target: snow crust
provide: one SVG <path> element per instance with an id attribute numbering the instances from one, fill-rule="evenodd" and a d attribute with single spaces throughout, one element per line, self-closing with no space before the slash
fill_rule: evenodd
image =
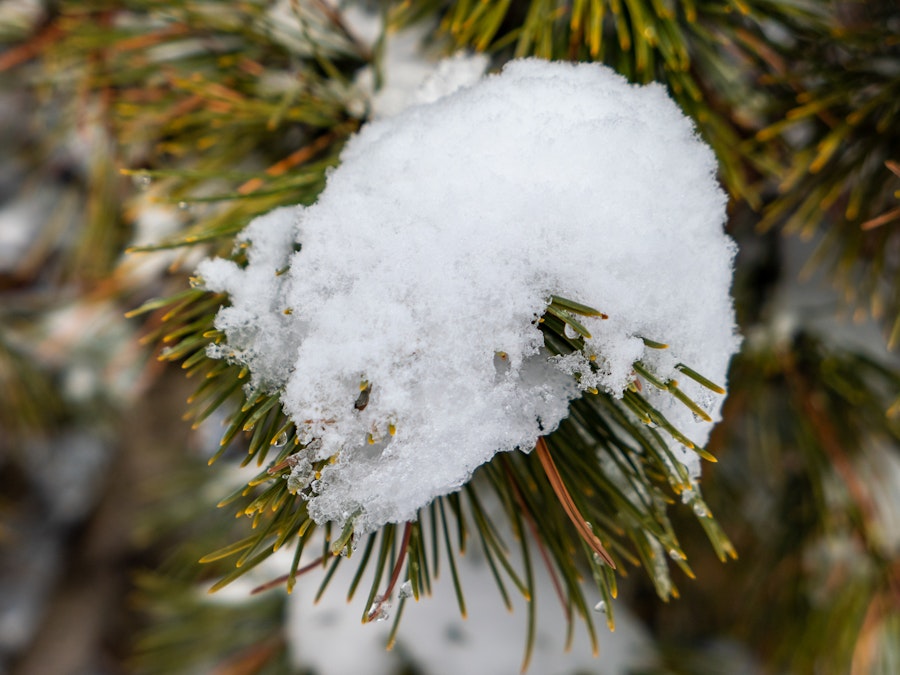
<path id="1" fill-rule="evenodd" d="M 539 436 L 553 431 L 567 414 L 569 401 L 593 387 L 618 397 L 635 377 L 632 364 L 640 359 L 663 379 L 677 376 L 676 363 L 685 363 L 721 385 L 738 342 L 730 293 L 734 244 L 723 232 L 726 198 L 715 179 L 716 161 L 661 85 L 633 86 L 604 66 L 522 60 L 468 87 L 368 124 L 348 144 L 318 201 L 313 206 L 282 208 L 254 220 L 240 236 L 247 264 L 218 259 L 203 262 L 197 272 L 209 290 L 228 293 L 232 304 L 219 312 L 215 325 L 228 336 L 210 355 L 249 365 L 252 388 L 279 392 L 284 410 L 298 425 L 304 445 L 293 486 L 314 478 L 308 462 L 333 459 L 303 493 L 317 522 L 354 520 L 358 532 L 413 518 L 418 508 L 464 484 L 476 468 L 501 451 L 530 451 Z M 554 294 L 598 308 L 610 319 L 580 317 L 592 335 L 583 354 L 548 359 L 536 321 Z M 644 396 L 698 445 L 705 443 L 712 425 L 698 420 L 674 398 L 644 383 Z M 718 419 L 721 400 L 682 376 L 680 387 Z M 672 451 L 698 476 L 697 456 L 673 440 Z M 649 349 L 641 338 L 670 344 L 669 350 Z"/>

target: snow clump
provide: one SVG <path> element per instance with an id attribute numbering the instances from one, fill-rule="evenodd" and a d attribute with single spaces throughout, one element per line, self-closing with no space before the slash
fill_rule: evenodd
<path id="1" fill-rule="evenodd" d="M 414 518 L 418 508 L 463 486 L 475 469 L 501 451 L 531 451 L 539 436 L 552 432 L 568 413 L 568 402 L 594 387 L 617 398 L 635 378 L 633 363 L 640 360 L 665 381 L 682 362 L 721 385 L 738 342 L 730 291 L 735 244 L 723 233 L 726 197 L 717 183 L 715 157 L 660 85 L 634 86 L 604 66 L 522 60 L 448 95 L 366 124 L 348 144 L 316 204 L 279 209 L 254 220 L 238 238 L 246 251 L 246 265 L 223 259 L 205 261 L 197 271 L 210 291 L 228 293 L 231 304 L 219 311 L 215 323 L 228 339 L 209 354 L 249 366 L 253 389 L 278 393 L 304 444 L 299 462 L 311 515 L 317 522 L 354 520 L 357 533 Z M 578 317 L 591 334 L 582 353 L 550 358 L 537 322 L 554 294 L 597 308 L 610 318 Z M 679 430 L 702 446 L 712 428 L 671 396 L 644 384 L 643 395 Z M 682 376 L 679 385 L 717 421 L 722 399 Z M 696 454 L 672 440 L 672 452 L 698 476 Z M 671 345 L 665 350 L 647 348 L 643 338 Z M 310 464 L 330 458 L 317 477 Z"/>

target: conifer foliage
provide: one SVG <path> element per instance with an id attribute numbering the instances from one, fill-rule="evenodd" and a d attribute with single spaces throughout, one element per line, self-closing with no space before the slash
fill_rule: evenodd
<path id="1" fill-rule="evenodd" d="M 677 616 L 698 606 L 771 667 L 823 672 L 893 672 L 900 663 L 897 509 L 892 487 L 900 455 L 900 370 L 893 354 L 900 333 L 900 140 L 895 122 L 900 101 L 900 12 L 893 2 L 733 0 L 726 2 L 499 0 L 335 3 L 328 0 L 89 0 L 25 4 L 0 30 L 0 88 L 32 105 L 28 131 L 10 140 L 25 193 L 33 184 L 58 184 L 63 206 L 45 213 L 38 235 L 23 239 L 18 258 L 0 256 L 0 422 L 11 466 L 24 461 L 12 448 L 35 434 L 80 418 L 116 415 L 114 394 L 88 401 L 56 383 L 76 380 L 33 336 L 45 334 L 69 301 L 129 309 L 146 350 L 163 363 L 178 364 L 196 385 L 185 415 L 198 430 L 225 424 L 205 477 L 238 473 L 242 483 L 230 493 L 222 488 L 219 507 L 240 518 L 235 526 L 188 531 L 204 564 L 139 578 L 146 616 L 177 618 L 177 629 L 150 629 L 138 662 L 148 672 L 175 672 L 189 664 L 230 663 L 237 673 L 288 666 L 278 618 L 283 590 L 314 583 L 320 592 L 347 593 L 364 623 L 390 618 L 393 644 L 406 603 L 425 602 L 438 582 L 452 584 L 461 613 L 467 613 L 459 556 L 474 546 L 485 559 L 504 602 L 527 600 L 524 668 L 533 650 L 539 608 L 535 601 L 535 566 L 547 566 L 564 611 L 564 620 L 584 624 L 598 650 L 597 617 L 612 628 L 621 576 L 641 566 L 645 583 L 666 605 L 642 610 L 657 617 L 660 672 L 704 672 L 715 656 L 687 652 L 696 637 Z M 544 429 L 540 414 L 526 448 L 485 455 L 409 509 L 371 518 L 365 504 L 315 509 L 343 459 L 328 439 L 347 428 L 331 411 L 367 421 L 357 458 L 388 451 L 407 431 L 381 399 L 385 377 L 341 380 L 348 400 L 309 421 L 295 404 L 297 384 L 282 376 L 294 366 L 290 353 L 274 353 L 272 369 L 258 350 L 278 350 L 271 326 L 307 331 L 301 313 L 320 300 L 301 284 L 303 269 L 291 261 L 313 260 L 319 235 L 303 233 L 334 202 L 351 204 L 365 189 L 395 197 L 375 180 L 356 192 L 336 192 L 367 156 L 395 152 L 384 138 L 403 138 L 395 127 L 427 133 L 429 111 L 465 104 L 484 67 L 498 73 L 506 63 L 531 56 L 547 61 L 601 62 L 637 85 L 659 81 L 716 157 L 718 179 L 728 196 L 727 232 L 738 244 L 733 293 L 740 332 L 746 337 L 729 375 L 680 355 L 682 329 L 674 320 L 657 326 L 656 334 L 630 327 L 631 355 L 615 388 L 610 342 L 601 342 L 622 319 L 602 298 L 543 287 L 523 330 L 532 331 L 529 354 L 499 345 L 492 349 L 490 375 L 501 380 L 510 369 L 549 381 L 566 410 Z M 795 280 L 792 241 L 815 239 L 806 274 L 820 273 L 839 289 L 825 298 L 830 314 L 874 320 L 880 331 L 874 355 L 785 300 Z M 215 609 L 191 598 L 194 578 L 204 576 L 214 591 L 251 576 L 263 597 L 247 604 L 256 626 L 243 632 L 238 646 L 207 640 L 204 653 L 191 653 L 192 634 L 215 621 Z M 719 265 L 706 248 L 689 260 L 674 246 L 657 258 L 657 229 L 608 283 L 624 278 L 622 297 L 634 292 L 666 317 L 680 314 L 676 296 L 642 291 L 634 271 L 670 265 L 661 287 L 690 277 L 691 268 Z M 272 269 L 279 290 L 293 286 L 305 293 L 254 302 L 238 296 L 260 267 L 260 249 L 279 244 L 281 261 Z M 546 214 L 572 218 L 580 180 L 590 181 L 589 171 L 546 163 L 569 190 Z M 491 305 L 477 307 L 455 333 L 481 345 Z M 721 314 L 725 364 L 737 346 L 729 301 Z M 355 570 L 349 588 L 328 588 L 340 567 Z M 385 112 L 388 98 L 419 104 L 411 112 Z M 726 195 L 712 188 L 719 234 Z M 564 248 L 536 238 L 544 256 L 564 256 Z M 342 231 L 348 212 L 335 207 L 332 231 Z M 710 566 L 706 549 L 721 562 L 742 557 L 722 571 Z M 484 149 L 475 129 L 452 132 Z M 695 329 L 702 320 L 695 309 L 680 319 Z M 415 361 L 424 347 L 413 344 L 401 356 Z"/>

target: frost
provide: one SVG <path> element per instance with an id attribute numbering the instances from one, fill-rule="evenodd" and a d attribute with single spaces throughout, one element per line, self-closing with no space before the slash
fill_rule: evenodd
<path id="1" fill-rule="evenodd" d="M 291 471 L 287 479 L 287 485 L 290 492 L 296 494 L 308 486 L 314 475 L 315 471 L 310 461 L 305 457 L 299 456 L 298 460 L 293 464 Z"/>
<path id="2" fill-rule="evenodd" d="M 247 264 L 218 259 L 204 262 L 197 272 L 209 290 L 228 293 L 232 304 L 219 312 L 215 323 L 228 339 L 210 354 L 248 365 L 253 388 L 279 392 L 285 412 L 293 419 L 310 462 L 329 459 L 309 496 L 310 515 L 319 522 L 344 522 L 354 513 L 357 532 L 414 518 L 418 508 L 464 484 L 477 467 L 501 451 L 530 451 L 539 436 L 552 432 L 567 414 L 569 401 L 592 387 L 618 397 L 635 377 L 632 365 L 638 359 L 664 380 L 679 375 L 675 365 L 685 363 L 715 382 L 724 383 L 729 360 L 738 344 L 730 295 L 734 243 L 722 232 L 726 199 L 716 181 L 714 156 L 660 85 L 634 86 L 599 64 L 574 65 L 527 60 L 510 63 L 501 74 L 367 125 L 349 142 L 318 201 L 313 206 L 278 209 L 253 221 L 240 237 Z M 554 293 L 608 313 L 609 319 L 579 317 L 590 334 L 583 355 L 550 359 L 536 322 Z M 701 445 L 712 427 L 668 394 L 644 385 L 644 396 L 676 427 Z M 697 456 L 672 441 L 672 452 L 698 475 Z M 680 389 L 698 401 L 704 389 L 681 376 Z M 642 338 L 671 345 L 665 350 L 647 348 Z M 714 422 L 722 403 L 709 403 Z"/>

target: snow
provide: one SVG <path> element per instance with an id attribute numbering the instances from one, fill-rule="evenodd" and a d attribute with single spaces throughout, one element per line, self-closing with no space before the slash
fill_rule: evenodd
<path id="1" fill-rule="evenodd" d="M 47 206 L 59 198 L 58 190 L 43 187 L 36 195 L 29 195 L 17 198 L 0 207 L 0 272 L 8 273 L 15 270 L 26 258 L 38 235 L 38 230 L 33 224 L 43 222 L 49 218 L 52 212 Z"/>
<path id="2" fill-rule="evenodd" d="M 5 38 L 14 35 L 27 35 L 46 15 L 47 11 L 43 3 L 38 0 L 8 0 L 0 4 L 0 25 Z"/>
<path id="3" fill-rule="evenodd" d="M 360 68 L 354 79 L 352 91 L 343 92 L 351 97 L 347 104 L 352 113 L 361 117 L 378 118 L 391 116 L 413 104 L 430 102 L 459 88 L 475 83 L 486 71 L 489 59 L 485 55 L 459 52 L 450 58 L 441 60 L 429 59 L 427 42 L 435 27 L 429 22 L 420 22 L 397 29 L 384 23 L 384 13 L 368 4 L 325 0 L 321 3 L 297 3 L 286 0 L 277 0 L 267 10 L 267 24 L 274 40 L 294 52 L 308 57 L 331 50 L 359 57 L 357 45 L 370 53 L 379 52 L 375 64 Z M 340 19 L 342 29 L 338 30 L 330 17 L 331 12 Z"/>
<path id="4" fill-rule="evenodd" d="M 871 501 L 871 513 L 867 514 L 868 535 L 874 547 L 881 551 L 886 558 L 896 558 L 900 552 L 900 458 L 881 438 L 871 441 L 866 453 L 861 453 L 856 460 L 857 470 Z"/>
<path id="5" fill-rule="evenodd" d="M 475 83 L 482 77 L 488 66 L 488 59 L 485 55 L 460 52 L 449 58 L 434 63 L 422 57 L 422 44 L 430 30 L 427 25 L 417 24 L 387 36 L 380 64 L 380 72 L 383 80 L 380 87 L 376 87 L 375 69 L 371 66 L 361 69 L 355 80 L 355 84 L 368 101 L 370 116 L 375 119 L 394 116 L 414 104 L 430 103 L 461 88 Z M 361 10 L 350 13 L 355 8 L 349 7 L 344 10 L 344 18 L 351 17 L 350 25 L 355 27 L 364 24 L 365 13 Z M 362 32 L 371 38 L 368 43 L 374 45 L 376 36 L 369 30 Z"/>
<path id="6" fill-rule="evenodd" d="M 353 520 L 358 533 L 415 517 L 418 508 L 464 484 L 476 468 L 501 451 L 530 451 L 539 436 L 552 432 L 567 414 L 569 402 L 592 387 L 618 397 L 635 377 L 632 364 L 639 359 L 663 380 L 678 375 L 675 365 L 683 362 L 721 385 L 738 343 L 730 294 L 734 244 L 723 232 L 726 197 L 715 180 L 715 157 L 660 85 L 633 86 L 604 66 L 523 60 L 509 63 L 502 73 L 365 125 L 348 144 L 315 205 L 278 209 L 252 222 L 240 237 L 247 265 L 219 259 L 202 263 L 197 272 L 208 290 L 228 293 L 232 304 L 219 312 L 215 324 L 228 337 L 210 355 L 248 365 L 253 389 L 279 393 L 285 411 L 297 423 L 308 460 L 332 460 L 303 493 L 316 522 Z M 595 307 L 610 318 L 578 317 L 591 333 L 583 355 L 549 359 L 536 321 L 553 294 Z M 704 444 L 712 428 L 675 399 L 644 382 L 644 396 L 696 444 Z M 722 400 L 682 376 L 678 384 L 717 420 Z M 672 440 L 672 452 L 698 476 L 697 455 Z M 665 350 L 647 348 L 642 337 L 671 345 Z"/>

